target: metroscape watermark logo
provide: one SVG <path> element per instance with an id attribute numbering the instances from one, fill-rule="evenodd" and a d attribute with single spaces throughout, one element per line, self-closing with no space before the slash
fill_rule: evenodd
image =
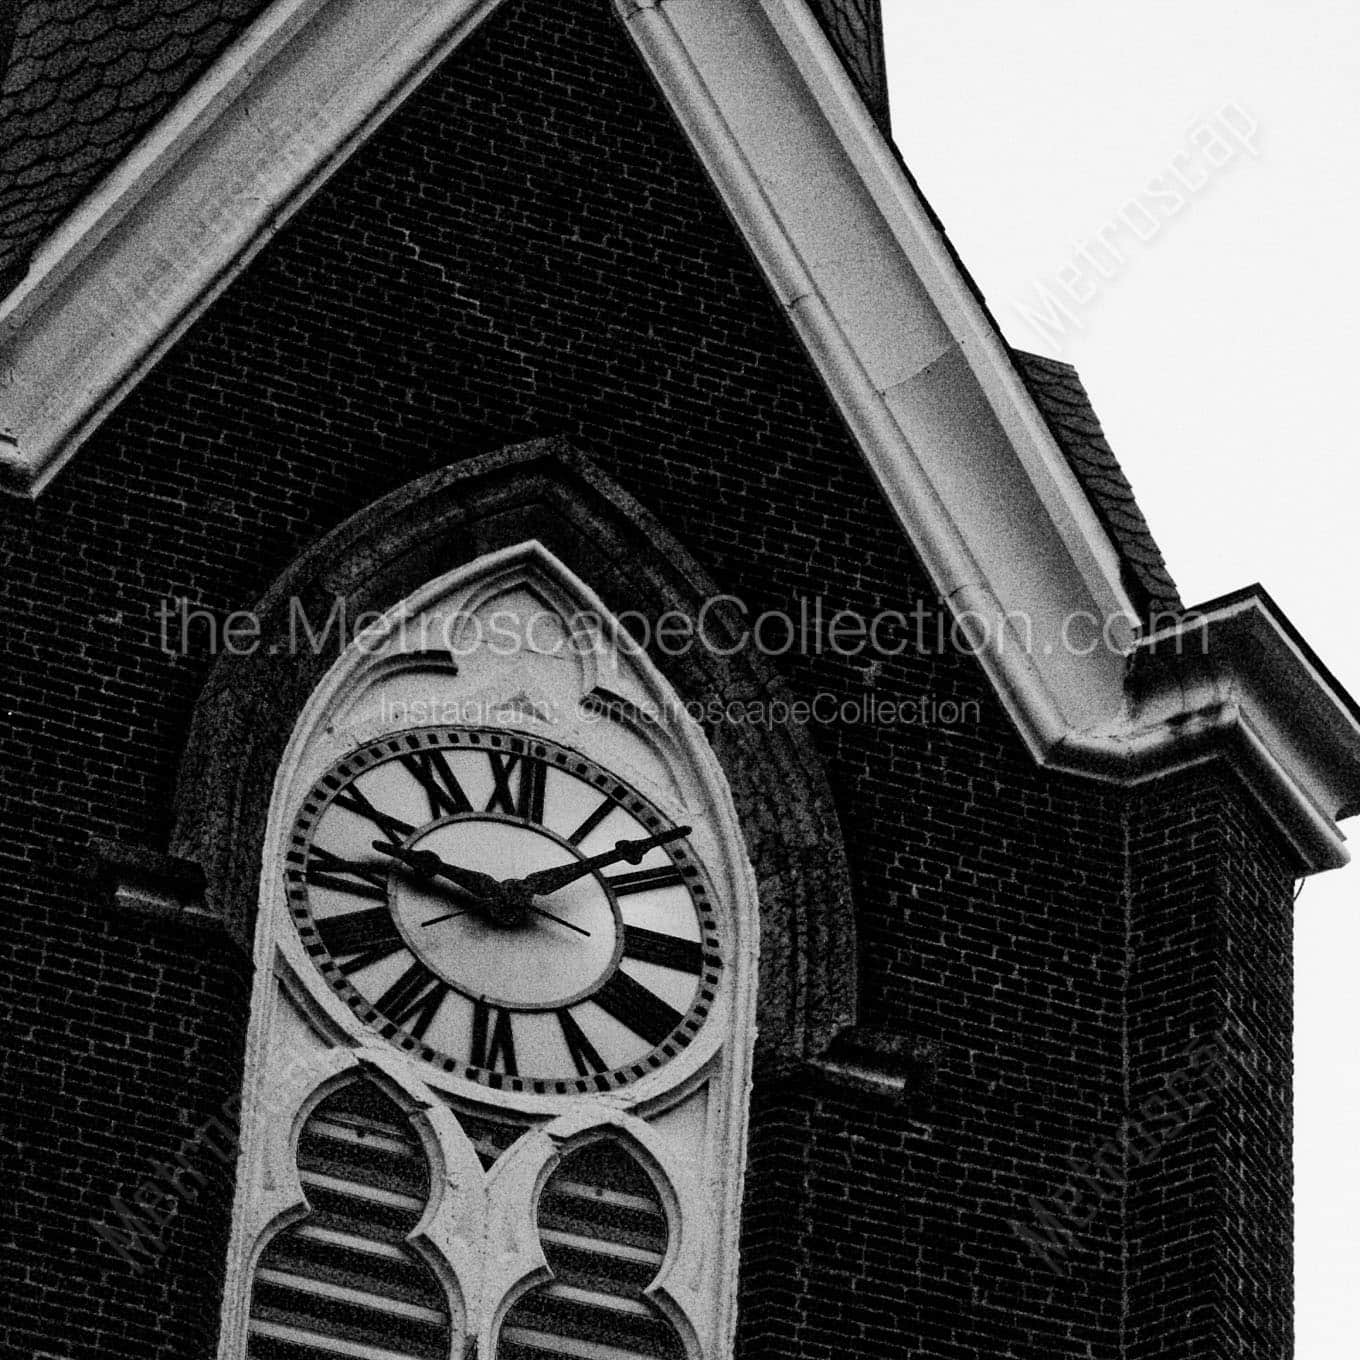
<path id="1" fill-rule="evenodd" d="M 664 703 L 629 700 L 595 693 L 573 709 L 571 717 L 587 726 L 622 718 L 632 726 L 669 727 L 682 717 L 711 730 L 721 726 L 754 728 L 880 726 L 950 728 L 979 725 L 983 720 L 982 706 L 977 699 L 943 697 L 929 693 L 886 697 L 872 692 L 853 696 L 824 689 L 809 697 L 713 697 Z M 474 696 L 462 697 L 433 692 L 399 700 L 383 699 L 375 720 L 387 728 L 496 725 L 512 711 L 505 701 Z M 555 708 L 535 708 L 537 718 L 555 721 L 564 716 Z"/>
<path id="2" fill-rule="evenodd" d="M 1109 1201 L 1119 1201 L 1140 1169 L 1150 1166 L 1208 1110 L 1235 1073 L 1250 1079 L 1260 1074 L 1264 1062 L 1254 1045 L 1243 1035 L 1225 1033 L 1191 1042 L 1154 1088 L 1141 1097 L 1101 1145 L 1081 1156 L 1075 1148 L 1066 1160 L 1070 1175 L 1046 1200 L 1028 1196 L 1028 1218 L 1009 1220 L 1011 1231 L 1046 1269 L 1059 1277 L 1070 1274 L 1070 1256 L 1086 1245 L 1086 1236 Z"/>
<path id="3" fill-rule="evenodd" d="M 611 618 L 587 609 L 564 615 L 550 609 L 436 613 L 398 620 L 382 610 L 354 610 L 342 595 L 324 602 L 324 607 L 295 598 L 288 601 L 283 629 L 253 610 L 222 611 L 180 595 L 161 600 L 157 619 L 160 648 L 169 655 L 337 654 L 351 644 L 361 649 L 439 652 L 456 661 L 479 653 L 490 656 L 643 653 L 676 659 L 699 651 L 720 659 L 748 651 L 767 657 L 833 657 L 888 661 L 900 657 L 1016 651 L 1030 655 L 1063 653 L 1082 658 L 1100 651 L 1126 655 L 1132 637 L 1173 625 L 1191 639 L 1194 613 L 1167 613 L 1143 622 L 1119 611 L 1104 616 L 1083 608 L 1041 623 L 1023 610 L 955 609 L 938 599 L 919 598 L 907 608 L 887 607 L 871 611 L 839 604 L 823 596 L 799 597 L 783 607 L 760 607 L 737 595 L 725 593 L 706 598 L 694 610 L 624 611 Z"/>
<path id="4" fill-rule="evenodd" d="M 1084 329 L 1086 316 L 1109 290 L 1133 268 L 1139 253 L 1148 249 L 1230 170 L 1260 158 L 1260 122 L 1238 102 L 1230 101 L 1189 125 L 1182 146 L 1102 223 L 1072 244 L 1067 259 L 1044 277 L 1033 280 L 1026 295 L 1011 303 L 1020 320 L 1042 344 L 1060 349 L 1072 332 Z"/>
<path id="5" fill-rule="evenodd" d="M 191 1129 L 167 1157 L 147 1157 L 140 1180 L 133 1186 L 122 1186 L 109 1194 L 105 1208 L 89 1220 L 89 1226 L 112 1253 L 138 1275 L 161 1262 L 167 1250 L 166 1235 L 185 1206 L 195 1205 L 201 1196 L 220 1195 L 234 1178 L 240 1146 L 239 1132 L 244 1096 L 238 1091 L 227 1098 L 215 1112 Z M 330 1072 L 326 1055 L 320 1051 L 294 1055 L 272 1085 L 258 1096 L 257 1116 L 289 1119 L 299 1082 L 309 1084 Z"/>

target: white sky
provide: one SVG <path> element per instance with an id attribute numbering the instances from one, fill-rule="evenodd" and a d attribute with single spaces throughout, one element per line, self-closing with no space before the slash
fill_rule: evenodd
<path id="1" fill-rule="evenodd" d="M 1353 624 L 1357 555 L 1353 524 L 1360 492 L 1352 411 L 1360 289 L 1360 4 L 1337 0 L 883 0 L 896 141 L 1011 343 L 1075 363 L 1188 604 L 1260 581 L 1343 683 L 1360 696 L 1360 634 Z M 1310 879 L 1299 901 L 1296 934 L 1297 1360 L 1354 1360 L 1360 1328 L 1360 1013 L 1354 981 L 1360 953 L 1360 866 Z M 1065 265 L 1085 305 L 1067 304 L 1074 321 L 1035 329 L 1016 304 L 1036 305 L 1037 282 L 1061 297 L 1057 277 Z M 1190 129 L 1218 118 L 1247 131 L 1209 171 Z M 1175 166 L 1193 186 L 1173 213 L 1168 181 L 1154 200 L 1145 186 Z M 1113 226 L 1106 238 L 1124 257 L 1077 255 L 1078 244 Z M 1360 847 L 1360 820 L 1346 828 Z"/>

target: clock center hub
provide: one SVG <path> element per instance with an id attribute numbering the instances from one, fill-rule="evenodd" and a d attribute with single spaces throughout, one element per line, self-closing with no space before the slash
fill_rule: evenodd
<path id="1" fill-rule="evenodd" d="M 484 815 L 464 815 L 435 823 L 411 841 L 405 849 L 430 852 L 446 865 L 487 876 L 495 882 L 476 892 L 439 875 L 415 873 L 400 865 L 393 866 L 390 889 L 392 914 L 406 943 L 427 966 L 465 996 L 518 1010 L 551 1010 L 567 1005 L 594 990 L 616 965 L 620 934 L 614 904 L 594 874 L 588 873 L 551 893 L 535 896 L 519 880 L 531 873 L 579 862 L 579 856 L 556 836 L 514 820 Z"/>

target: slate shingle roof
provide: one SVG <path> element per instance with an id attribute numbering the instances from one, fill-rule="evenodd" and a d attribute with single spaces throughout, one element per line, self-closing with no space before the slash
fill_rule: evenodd
<path id="1" fill-rule="evenodd" d="M 0 6 L 0 59 L 2 63 L 6 14 L 12 22 L 13 45 L 0 80 L 0 295 L 20 280 L 32 253 L 45 237 L 264 6 L 263 0 L 13 0 Z"/>
<path id="2" fill-rule="evenodd" d="M 888 101 L 880 0 L 812 0 L 812 9 L 863 97 L 870 111 L 886 132 L 888 125 Z"/>
<path id="3" fill-rule="evenodd" d="M 0 0 L 0 296 L 18 282 L 41 241 L 268 2 L 264 0 Z M 812 0 L 813 9 L 876 118 L 887 128 L 888 108 L 880 0 Z"/>
<path id="4" fill-rule="evenodd" d="M 1182 601 L 1127 479 L 1109 445 L 1076 370 L 1064 362 L 1012 350 L 1017 366 L 1042 414 L 1120 554 L 1125 586 L 1145 619 L 1155 613 L 1183 612 Z"/>

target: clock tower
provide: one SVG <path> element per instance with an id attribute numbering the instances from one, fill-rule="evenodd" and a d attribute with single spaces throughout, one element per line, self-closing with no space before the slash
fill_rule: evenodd
<path id="1" fill-rule="evenodd" d="M 1186 608 L 1072 369 L 1009 348 L 889 140 L 873 0 L 237 0 L 39 3 L 11 5 L 0 120 L 0 621 L 5 642 L 0 829 L 13 1224 L 0 1243 L 11 1292 L 0 1349 L 67 1360 L 605 1360 L 917 1355 L 933 1359 L 1289 1355 L 1291 912 L 1297 878 L 1345 862 L 1341 821 L 1360 805 L 1360 711 L 1259 586 Z"/>

